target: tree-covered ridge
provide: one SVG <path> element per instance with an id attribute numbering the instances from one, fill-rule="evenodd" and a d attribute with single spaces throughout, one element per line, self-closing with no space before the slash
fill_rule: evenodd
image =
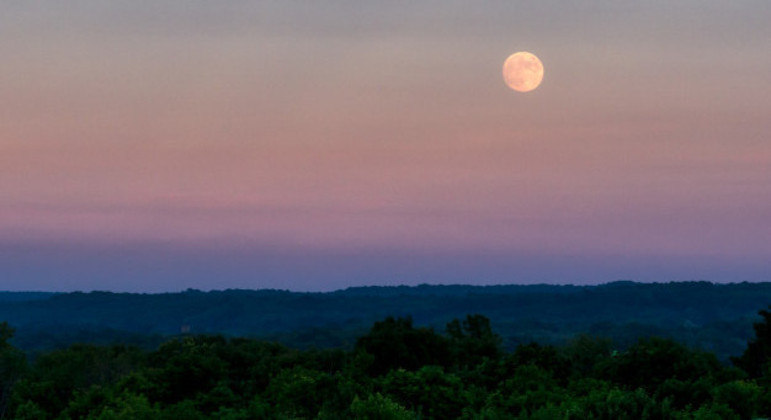
<path id="1" fill-rule="evenodd" d="M 389 317 L 377 322 L 357 340 L 353 349 L 298 350 L 276 343 L 244 338 L 226 338 L 220 335 L 188 335 L 169 340 L 150 352 L 129 346 L 78 345 L 40 354 L 29 361 L 8 342 L 14 331 L 5 323 L 0 324 L 0 417 L 24 419 L 337 419 L 341 418 L 370 419 L 745 419 L 771 415 L 771 354 L 767 332 L 771 318 L 767 312 L 755 327 L 757 334 L 733 367 L 720 362 L 712 353 L 692 349 L 670 339 L 646 338 L 619 352 L 611 341 L 581 334 L 560 347 L 529 342 L 506 352 L 487 318 L 478 314 L 450 321 L 441 334 L 430 327 L 416 326 L 410 317 Z"/>
<path id="2" fill-rule="evenodd" d="M 13 343 L 24 350 L 61 348 L 75 342 L 106 344 L 113 342 L 133 343 L 149 349 L 182 332 L 244 336 L 274 340 L 299 348 L 352 348 L 358 336 L 364 334 L 373 323 L 387 316 L 411 316 L 416 323 L 442 330 L 445 324 L 468 313 L 483 313 L 495 324 L 505 349 L 513 350 L 517 345 L 535 341 L 547 344 L 562 344 L 580 332 L 610 338 L 621 348 L 629 347 L 641 337 L 656 336 L 673 338 L 689 346 L 714 352 L 721 361 L 741 353 L 752 332 L 752 323 L 758 319 L 755 310 L 771 301 L 771 283 L 716 284 L 705 282 L 653 283 L 616 282 L 598 286 L 511 285 L 495 286 L 434 286 L 360 287 L 326 293 L 303 293 L 275 290 L 232 290 L 205 292 L 194 290 L 179 293 L 139 294 L 102 292 L 35 295 L 17 299 L 8 294 L 0 302 L 0 317 L 19 329 Z"/>

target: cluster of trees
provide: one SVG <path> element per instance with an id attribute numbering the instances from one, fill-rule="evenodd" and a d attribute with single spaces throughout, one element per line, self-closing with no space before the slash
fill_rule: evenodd
<path id="1" fill-rule="evenodd" d="M 626 349 L 644 335 L 674 338 L 690 347 L 710 350 L 723 362 L 743 351 L 750 336 L 757 309 L 771 303 L 771 283 L 716 284 L 707 282 L 638 283 L 614 282 L 595 286 L 547 285 L 501 285 L 497 286 L 437 285 L 382 287 L 362 287 L 323 293 L 306 293 L 272 290 L 228 290 L 204 292 L 191 289 L 180 293 L 144 294 L 99 292 L 79 293 L 0 293 L 0 317 L 18 329 L 13 344 L 25 351 L 54 350 L 75 343 L 109 344 L 119 342 L 151 349 L 181 332 L 258 338 L 282 343 L 293 348 L 340 348 L 351 350 L 372 325 L 388 316 L 412 316 L 416 324 L 442 331 L 447 323 L 470 313 L 485 313 L 503 339 L 503 348 L 512 352 L 518 345 L 533 342 L 560 345 L 574 335 L 582 333 L 611 338 L 616 346 Z"/>
<path id="2" fill-rule="evenodd" d="M 763 321 L 755 325 L 756 336 L 742 356 L 734 360 L 735 367 L 722 363 L 711 353 L 694 350 L 670 339 L 646 338 L 619 352 L 609 340 L 580 335 L 563 347 L 530 343 L 507 352 L 485 316 L 473 315 L 447 323 L 444 333 L 414 325 L 411 318 L 387 318 L 374 324 L 369 331 L 358 339 L 353 349 L 296 350 L 277 343 L 244 338 L 227 338 L 217 335 L 189 335 L 170 340 L 151 351 L 124 345 L 102 346 L 82 344 L 40 354 L 29 360 L 9 343 L 13 331 L 6 323 L 0 324 L 0 417 L 24 419 L 196 419 L 200 418 L 253 419 L 271 418 L 448 419 L 456 418 L 611 419 L 634 418 L 709 419 L 744 419 L 771 415 L 771 313 L 762 311 Z"/>

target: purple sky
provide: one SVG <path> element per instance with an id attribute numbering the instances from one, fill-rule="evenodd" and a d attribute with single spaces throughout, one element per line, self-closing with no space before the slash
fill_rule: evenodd
<path id="1" fill-rule="evenodd" d="M 0 10 L 0 290 L 112 290 L 149 291 L 267 287 L 300 290 L 327 290 L 362 284 L 469 283 L 596 283 L 622 279 L 643 280 L 771 281 L 771 5 L 768 1 L 524 2 L 227 1 L 114 2 L 75 0 L 68 2 L 11 2 Z M 500 68 L 508 55 L 524 49 L 538 55 L 545 67 L 543 85 L 529 93 L 517 93 L 504 86 Z"/>

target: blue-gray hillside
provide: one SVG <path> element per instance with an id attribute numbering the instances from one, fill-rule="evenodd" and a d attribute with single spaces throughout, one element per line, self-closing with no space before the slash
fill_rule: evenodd
<path id="1" fill-rule="evenodd" d="M 0 295 L 0 321 L 7 320 L 17 331 L 15 341 L 18 346 L 30 350 L 65 346 L 73 342 L 103 343 L 117 341 L 151 346 L 169 336 L 185 333 L 209 333 L 270 338 L 298 347 L 348 347 L 376 321 L 389 316 L 411 316 L 416 324 L 432 326 L 441 332 L 448 321 L 470 314 L 482 314 L 490 319 L 494 330 L 504 337 L 505 345 L 511 348 L 517 344 L 533 341 L 544 343 L 562 343 L 579 334 L 609 337 L 620 347 L 625 347 L 640 337 L 654 335 L 672 337 L 689 345 L 715 352 L 722 358 L 742 353 L 752 333 L 752 322 L 758 320 L 757 311 L 771 305 L 771 283 L 714 284 L 706 282 L 641 283 L 617 282 L 596 286 L 516 285 L 490 286 L 437 286 L 359 287 L 327 293 L 303 293 L 275 290 L 231 290 L 204 292 L 193 290 L 178 293 L 138 294 L 101 292 L 17 296 L 10 292 Z"/>

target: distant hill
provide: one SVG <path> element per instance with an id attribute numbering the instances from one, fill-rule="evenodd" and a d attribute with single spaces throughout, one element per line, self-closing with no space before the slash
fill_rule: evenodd
<path id="1" fill-rule="evenodd" d="M 350 347 L 356 338 L 376 321 L 388 316 L 411 316 L 417 325 L 428 325 L 442 331 L 448 321 L 474 312 L 489 317 L 494 330 L 503 336 L 505 345 L 510 348 L 524 342 L 562 343 L 579 334 L 609 337 L 620 347 L 628 346 L 639 337 L 654 335 L 672 337 L 689 345 L 714 352 L 723 359 L 741 353 L 752 334 L 752 322 L 758 319 L 757 312 L 771 305 L 771 283 L 714 284 L 707 282 L 642 283 L 615 282 L 597 286 L 522 285 L 476 286 L 455 285 L 439 286 L 358 287 L 327 293 L 303 293 L 275 290 L 231 290 L 204 292 L 191 289 L 181 293 L 141 294 L 101 292 L 80 293 L 0 293 L 0 321 L 6 320 L 17 330 L 15 345 L 28 350 L 46 349 L 84 341 L 100 343 L 119 341 L 152 346 L 169 336 L 187 333 L 213 333 L 274 339 L 298 347 Z"/>

